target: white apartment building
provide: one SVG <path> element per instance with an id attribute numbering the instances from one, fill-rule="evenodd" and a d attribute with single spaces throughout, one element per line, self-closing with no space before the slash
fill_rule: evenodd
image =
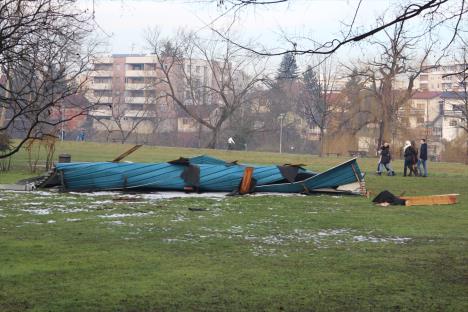
<path id="1" fill-rule="evenodd" d="M 400 119 L 407 128 L 406 130 L 413 130 L 413 133 L 417 133 L 418 137 L 412 139 L 427 138 L 431 155 L 438 155 L 443 149 L 443 141 L 452 141 L 464 133 L 464 130 L 460 127 L 460 123 L 463 122 L 463 113 L 461 105 L 463 105 L 463 98 L 461 93 L 457 92 L 447 92 L 424 91 L 415 93 L 406 106 L 399 110 L 399 115 Z"/>
<path id="2" fill-rule="evenodd" d="M 468 66 L 465 64 L 448 64 L 446 65 L 439 65 L 435 66 L 431 65 L 427 65 L 426 68 L 419 76 L 415 81 L 415 88 L 424 91 L 457 91 L 461 90 L 460 83 L 461 79 L 460 75 L 453 75 L 463 70 Z"/>

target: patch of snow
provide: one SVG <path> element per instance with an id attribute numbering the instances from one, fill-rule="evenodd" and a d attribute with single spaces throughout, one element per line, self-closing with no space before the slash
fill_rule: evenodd
<path id="1" fill-rule="evenodd" d="M 146 216 L 154 214 L 154 212 L 150 211 L 151 212 L 144 213 L 140 212 L 132 213 L 118 213 L 107 215 L 98 215 L 99 218 L 113 218 L 132 217 L 139 217 Z"/>
<path id="2" fill-rule="evenodd" d="M 101 201 L 93 201 L 92 204 L 95 205 L 111 204 L 114 202 L 111 200 L 103 200 Z"/>
<path id="3" fill-rule="evenodd" d="M 362 242 L 381 243 L 392 242 L 396 244 L 403 244 L 410 240 L 411 240 L 411 238 L 399 237 L 381 237 L 367 236 L 359 235 L 357 236 L 353 236 L 353 241 L 358 242 Z"/>
<path id="4" fill-rule="evenodd" d="M 88 209 L 80 208 L 73 208 L 65 209 L 67 208 L 63 209 L 61 208 L 56 210 L 60 211 L 58 212 L 67 213 L 73 213 L 82 212 L 86 212 L 90 211 Z"/>
<path id="5" fill-rule="evenodd" d="M 349 230 L 347 229 L 330 229 L 328 230 L 323 230 L 318 232 L 317 234 L 320 236 L 334 236 L 349 233 Z M 295 230 L 295 232 L 298 231 L 300 230 Z"/>
<path id="6" fill-rule="evenodd" d="M 169 243 L 185 242 L 188 242 L 188 240 L 173 238 L 166 238 L 161 240 L 164 242 Z"/>
<path id="7" fill-rule="evenodd" d="M 126 224 L 122 221 L 118 220 L 114 221 L 108 221 L 104 222 L 107 224 L 116 225 L 124 225 Z"/>
<path id="8" fill-rule="evenodd" d="M 255 197 L 270 196 L 289 197 L 300 197 L 309 196 L 305 194 L 295 193 L 285 193 L 267 192 L 258 192 L 260 193 L 256 193 L 244 195 L 242 196 L 251 196 Z"/>
<path id="9" fill-rule="evenodd" d="M 149 193 L 143 194 L 142 193 L 141 198 L 148 200 L 160 200 L 164 199 L 183 198 L 202 198 L 217 199 L 219 200 L 225 198 L 228 193 L 222 192 L 216 192 L 194 193 L 189 193 L 173 191 L 168 191 L 166 192 Z"/>
<path id="10" fill-rule="evenodd" d="M 50 224 L 56 223 L 56 221 L 54 220 L 48 220 L 47 223 Z"/>
<path id="11" fill-rule="evenodd" d="M 84 196 L 89 197 L 108 196 L 122 195 L 122 193 L 118 191 L 98 191 L 96 192 L 69 192 L 69 194 Z"/>
<path id="12" fill-rule="evenodd" d="M 177 215 L 174 220 L 173 218 L 171 221 L 174 222 L 183 222 L 188 220 L 190 219 L 182 215 Z"/>
<path id="13" fill-rule="evenodd" d="M 68 218 L 64 221 L 70 222 L 74 222 L 81 221 L 81 219 L 77 218 Z"/>
<path id="14" fill-rule="evenodd" d="M 35 215 L 46 215 L 51 214 L 51 209 L 46 208 L 44 209 L 23 209 L 21 210 Z"/>

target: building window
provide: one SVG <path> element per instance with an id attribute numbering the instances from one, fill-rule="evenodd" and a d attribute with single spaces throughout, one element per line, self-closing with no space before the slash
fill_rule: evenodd
<path id="1" fill-rule="evenodd" d="M 425 124 L 424 123 L 424 118 L 422 117 L 417 117 L 417 120 L 416 120 L 419 125 Z"/>
<path id="2" fill-rule="evenodd" d="M 112 91 L 110 90 L 94 90 L 94 96 L 97 97 L 111 97 L 112 95 Z"/>
<path id="3" fill-rule="evenodd" d="M 145 94 L 147 98 L 148 97 L 155 98 L 156 96 L 156 90 L 146 90 Z"/>
<path id="4" fill-rule="evenodd" d="M 99 64 L 94 64 L 94 70 L 97 71 L 108 71 L 112 70 L 112 64 L 107 64 L 97 63 Z"/>
<path id="5" fill-rule="evenodd" d="M 134 110 L 144 110 L 144 104 L 137 104 L 127 103 L 133 111 Z"/>
<path id="6" fill-rule="evenodd" d="M 456 104 L 452 105 L 453 112 L 454 111 L 463 111 L 463 105 L 459 105 Z"/>
<path id="7" fill-rule="evenodd" d="M 457 120 L 453 119 L 451 120 L 450 121 L 449 125 L 453 127 L 456 127 L 458 124 Z"/>
<path id="8" fill-rule="evenodd" d="M 144 68 L 144 64 L 128 64 L 128 69 L 131 70 L 143 70 Z"/>
<path id="9" fill-rule="evenodd" d="M 156 70 L 156 64 L 152 63 L 147 63 L 149 64 L 145 64 L 144 68 L 149 71 L 150 70 L 154 70 L 152 71 Z"/>
<path id="10" fill-rule="evenodd" d="M 144 95 L 144 90 L 126 90 L 125 93 L 126 96 L 129 97 L 143 97 Z"/>
<path id="11" fill-rule="evenodd" d="M 157 81 L 156 77 L 147 77 L 146 76 L 145 81 L 147 84 L 155 85 Z"/>
<path id="12" fill-rule="evenodd" d="M 109 83 L 109 85 L 112 81 L 112 78 L 110 77 L 94 77 L 93 82 L 93 83 L 98 84 Z"/>
<path id="13" fill-rule="evenodd" d="M 401 121 L 403 125 L 408 125 L 409 123 L 409 118 L 408 117 L 405 117 L 401 118 Z"/>
<path id="14" fill-rule="evenodd" d="M 125 83 L 130 84 L 140 83 L 144 83 L 144 77 L 126 77 L 125 79 Z"/>
<path id="15" fill-rule="evenodd" d="M 451 89 L 452 85 L 451 83 L 442 83 L 442 89 L 445 89 L 443 90 L 447 89 Z"/>
<path id="16" fill-rule="evenodd" d="M 419 103 L 417 105 L 417 109 L 422 110 L 426 109 L 425 108 L 425 104 Z"/>

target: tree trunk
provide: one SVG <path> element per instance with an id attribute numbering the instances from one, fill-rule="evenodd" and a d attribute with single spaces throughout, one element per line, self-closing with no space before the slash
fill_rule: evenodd
<path id="1" fill-rule="evenodd" d="M 385 123 L 382 119 L 379 123 L 379 134 L 377 146 L 377 151 L 383 143 L 384 137 L 385 127 Z"/>
<path id="2" fill-rule="evenodd" d="M 215 128 L 213 129 L 212 130 L 212 135 L 210 140 L 206 148 L 215 149 L 217 144 L 219 132 L 219 128 Z"/>
<path id="3" fill-rule="evenodd" d="M 325 145 L 324 142 L 325 144 L 324 140 L 325 142 L 324 129 L 322 128 L 320 128 L 320 157 L 323 157 L 324 155 L 324 147 Z"/>
<path id="4" fill-rule="evenodd" d="M 465 161 L 465 165 L 468 165 L 468 139 L 466 142 L 466 150 Z"/>

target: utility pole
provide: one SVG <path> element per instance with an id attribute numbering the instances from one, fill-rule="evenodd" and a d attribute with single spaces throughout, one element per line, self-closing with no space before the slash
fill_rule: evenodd
<path id="1" fill-rule="evenodd" d="M 283 114 L 282 112 L 279 116 L 280 120 L 280 134 L 279 149 L 279 153 L 282 153 L 282 145 L 283 129 L 283 120 L 285 116 L 284 112 Z"/>
<path id="2" fill-rule="evenodd" d="M 4 89 L 5 94 L 4 98 L 7 99 L 7 102 L 1 103 L 0 118 L 0 128 L 2 128 L 4 126 L 6 118 L 6 108 L 8 104 L 8 98 L 7 96 L 9 91 L 11 87 L 10 80 L 10 68 L 7 64 L 7 69 L 5 77 L 5 91 Z"/>

